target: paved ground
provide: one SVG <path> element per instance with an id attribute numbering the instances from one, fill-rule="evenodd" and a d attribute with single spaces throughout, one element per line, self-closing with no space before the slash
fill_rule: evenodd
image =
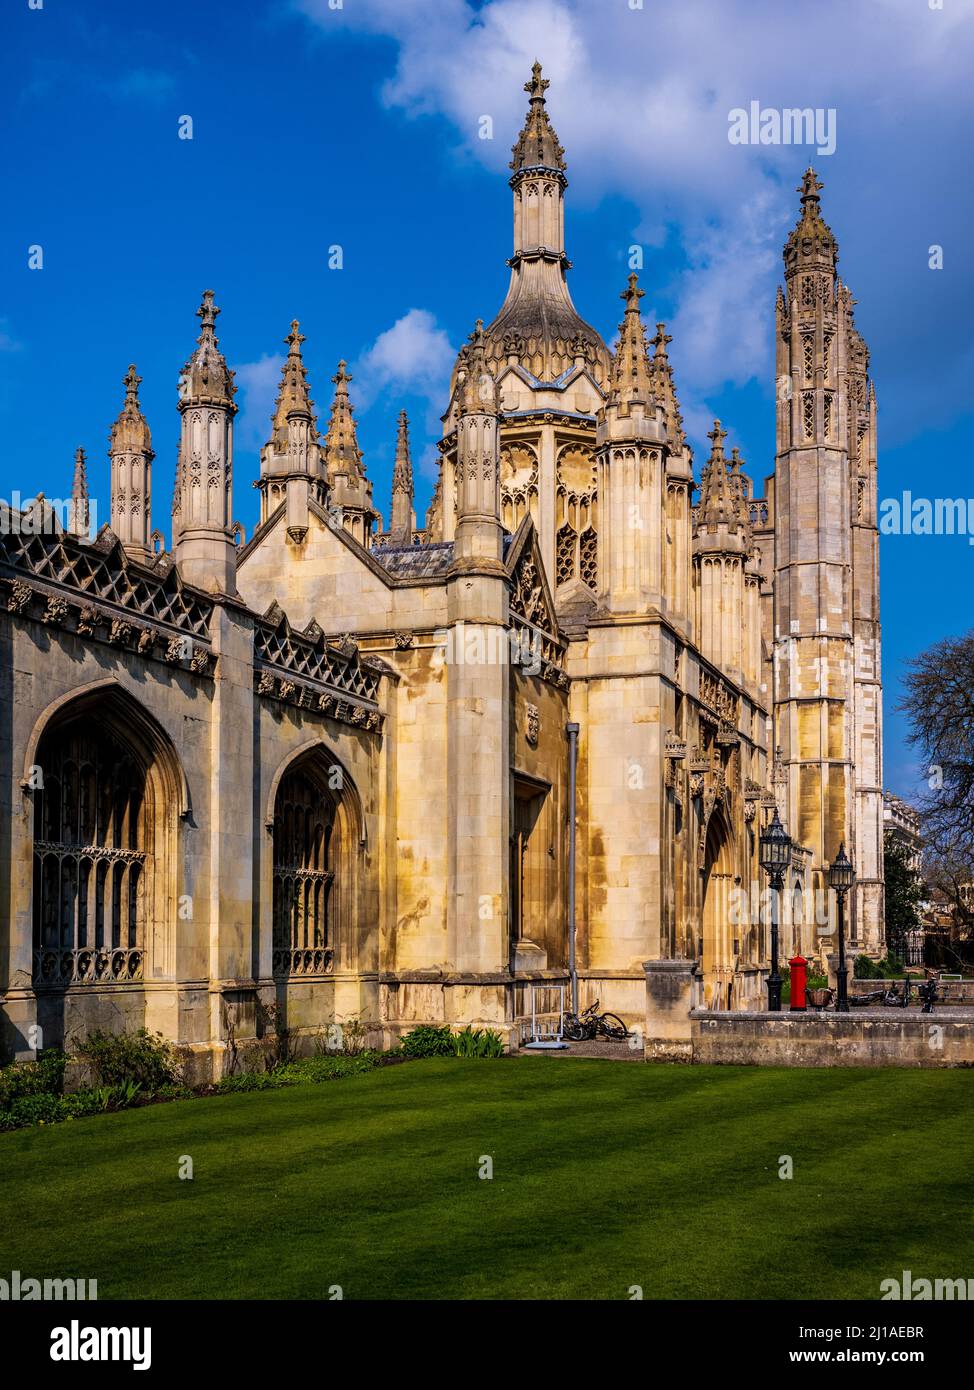
<path id="1" fill-rule="evenodd" d="M 628 1042 L 615 1042 L 603 1039 L 569 1043 L 565 1049 L 557 1050 L 543 1050 L 519 1049 L 518 1056 L 530 1057 L 543 1056 L 558 1058 L 582 1057 L 624 1061 L 643 1061 L 643 1048 L 641 1042 L 631 1038 Z"/>

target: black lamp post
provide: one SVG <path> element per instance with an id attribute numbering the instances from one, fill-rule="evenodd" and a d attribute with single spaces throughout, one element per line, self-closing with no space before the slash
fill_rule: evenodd
<path id="1" fill-rule="evenodd" d="M 782 983 L 778 967 L 778 902 L 783 883 L 784 873 L 791 858 L 791 841 L 781 821 L 776 807 L 771 822 L 760 835 L 760 863 L 769 875 L 772 893 L 771 908 L 771 971 L 767 981 L 769 1011 L 778 1013 L 781 1009 L 781 989 Z"/>
<path id="2" fill-rule="evenodd" d="M 853 865 L 846 853 L 843 841 L 837 854 L 829 869 L 829 884 L 836 894 L 838 922 L 838 983 L 836 1011 L 849 1012 L 845 955 L 845 895 L 855 882 L 855 873 Z"/>

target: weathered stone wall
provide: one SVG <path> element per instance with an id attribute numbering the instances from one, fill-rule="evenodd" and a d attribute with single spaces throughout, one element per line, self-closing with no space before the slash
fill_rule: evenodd
<path id="1" fill-rule="evenodd" d="M 837 1066 L 974 1067 L 974 1011 L 961 1018 L 956 1011 L 919 1015 L 897 1015 L 895 1010 L 864 1011 L 847 1014 L 755 1013 L 727 1014 L 694 1011 L 689 1019 L 691 1061 L 702 1064 L 766 1065 L 810 1067 Z"/>
<path id="2" fill-rule="evenodd" d="M 0 619 L 0 717 L 3 789 L 0 810 L 0 984 L 4 999 L 0 1048 L 6 1055 L 31 1049 L 31 1025 L 40 1024 L 42 1045 L 56 1045 L 93 1029 L 131 1030 L 143 1025 L 185 1045 L 223 1054 L 228 1016 L 240 1039 L 261 1033 L 273 1003 L 277 1026 L 308 1030 L 340 1018 L 377 1010 L 381 876 L 389 877 L 384 827 L 395 820 L 381 818 L 388 774 L 384 735 L 254 692 L 253 618 L 237 605 L 217 605 L 210 625 L 208 666 L 201 672 L 32 619 Z M 80 983 L 66 989 L 33 991 L 33 813 L 28 767 L 36 761 L 45 729 L 74 716 L 96 719 L 111 716 L 120 735 L 140 736 L 154 768 L 163 767 L 153 850 L 154 895 L 143 939 L 144 976 L 140 981 Z M 334 970 L 326 980 L 276 983 L 271 978 L 272 821 L 274 791 L 289 765 L 310 755 L 341 769 L 354 826 Z"/>

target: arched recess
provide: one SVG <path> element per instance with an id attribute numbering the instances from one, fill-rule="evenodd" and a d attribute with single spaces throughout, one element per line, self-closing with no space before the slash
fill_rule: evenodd
<path id="1" fill-rule="evenodd" d="M 719 1009 L 728 1007 L 733 973 L 733 942 L 735 928 L 731 921 L 732 890 L 734 885 L 734 866 L 732 838 L 722 807 L 716 805 L 707 824 L 702 867 L 702 964 L 706 1007 Z"/>
<path id="2" fill-rule="evenodd" d="M 31 799 L 33 862 L 32 912 L 35 987 L 48 989 L 174 978 L 177 910 L 182 889 L 178 881 L 178 822 L 189 810 L 188 782 L 174 745 L 161 725 L 117 680 L 109 678 L 68 693 L 52 703 L 37 722 L 27 743 L 23 786 Z"/>
<path id="3" fill-rule="evenodd" d="M 796 878 L 793 885 L 791 918 L 792 928 L 792 956 L 803 955 L 803 928 L 805 920 L 805 903 L 803 890 L 801 882 Z"/>
<path id="4" fill-rule="evenodd" d="M 263 897 L 268 907 L 262 914 L 261 975 L 269 973 L 278 981 L 323 977 L 336 971 L 354 971 L 362 968 L 363 911 L 360 903 L 363 886 L 362 858 L 366 843 L 361 798 L 348 771 L 325 742 L 313 739 L 288 755 L 271 779 L 265 811 L 265 825 L 269 838 Z"/>

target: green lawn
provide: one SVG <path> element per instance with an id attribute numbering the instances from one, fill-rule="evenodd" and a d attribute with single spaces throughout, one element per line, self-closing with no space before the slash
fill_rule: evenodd
<path id="1" fill-rule="evenodd" d="M 435 1060 L 385 1068 L 361 1077 L 276 1091 L 178 1102 L 0 1136 L 0 1276 L 96 1277 L 101 1298 L 325 1298 L 330 1285 L 341 1285 L 346 1298 L 624 1298 L 634 1283 L 650 1298 L 876 1298 L 880 1280 L 911 1268 L 915 1277 L 974 1277 L 974 1072 L 961 1070 L 689 1068 L 532 1057 L 499 1061 Z M 179 1181 L 176 1166 L 184 1153 L 194 1160 L 195 1180 Z M 794 1180 L 777 1177 L 782 1154 L 794 1159 Z M 493 1157 L 493 1180 L 477 1178 L 481 1155 Z"/>

